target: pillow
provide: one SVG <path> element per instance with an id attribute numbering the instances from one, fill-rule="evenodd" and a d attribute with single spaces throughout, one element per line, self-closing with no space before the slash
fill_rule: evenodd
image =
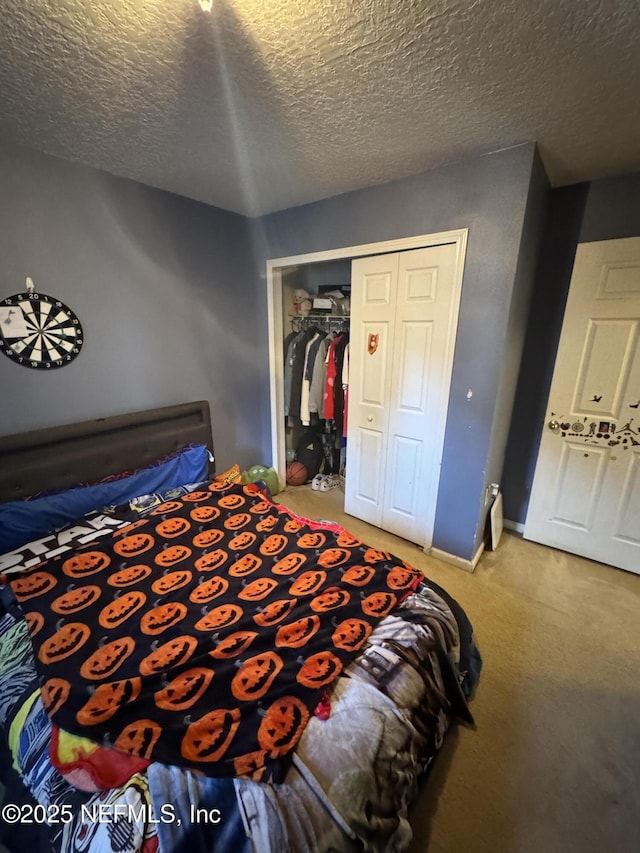
<path id="1" fill-rule="evenodd" d="M 84 487 L 73 488 L 67 491 L 26 501 L 17 501 L 0 504 L 0 554 L 17 548 L 39 537 L 58 529 L 72 521 L 103 507 L 125 503 L 138 496 L 160 491 L 206 479 L 208 474 L 209 454 L 205 445 L 191 445 L 162 462 L 136 472 L 127 477 Z"/>

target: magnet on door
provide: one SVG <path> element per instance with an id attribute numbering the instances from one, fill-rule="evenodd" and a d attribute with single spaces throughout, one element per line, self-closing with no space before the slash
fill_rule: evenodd
<path id="1" fill-rule="evenodd" d="M 370 355 L 373 355 L 376 351 L 378 347 L 379 337 L 379 333 L 377 334 L 369 333 L 368 338 L 368 344 L 367 348 Z"/>

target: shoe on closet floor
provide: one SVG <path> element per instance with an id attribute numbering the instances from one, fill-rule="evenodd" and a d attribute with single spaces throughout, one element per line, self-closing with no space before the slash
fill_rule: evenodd
<path id="1" fill-rule="evenodd" d="M 319 486 L 319 490 L 324 492 L 329 491 L 335 488 L 340 485 L 340 480 L 339 475 L 335 474 L 331 474 L 324 477 L 322 481 Z"/>

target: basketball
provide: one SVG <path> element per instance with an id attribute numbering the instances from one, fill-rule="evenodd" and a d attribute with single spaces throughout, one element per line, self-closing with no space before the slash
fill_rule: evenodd
<path id="1" fill-rule="evenodd" d="M 286 481 L 288 485 L 296 486 L 307 483 L 308 475 L 307 469 L 301 462 L 293 461 L 286 466 Z"/>

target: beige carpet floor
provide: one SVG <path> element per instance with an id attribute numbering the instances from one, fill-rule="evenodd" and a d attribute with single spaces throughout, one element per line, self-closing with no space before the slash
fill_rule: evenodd
<path id="1" fill-rule="evenodd" d="M 484 661 L 483 675 L 471 708 L 476 720 L 476 729 L 456 727 L 447 738 L 412 812 L 414 840 L 409 853 L 638 853 L 640 849 L 640 577 L 529 542 L 505 532 L 497 551 L 485 553 L 473 575 L 427 556 L 418 547 L 344 514 L 341 490 L 321 493 L 302 486 L 288 489 L 276 499 L 302 516 L 335 520 L 366 541 L 413 563 L 457 598 L 469 614 Z"/>

